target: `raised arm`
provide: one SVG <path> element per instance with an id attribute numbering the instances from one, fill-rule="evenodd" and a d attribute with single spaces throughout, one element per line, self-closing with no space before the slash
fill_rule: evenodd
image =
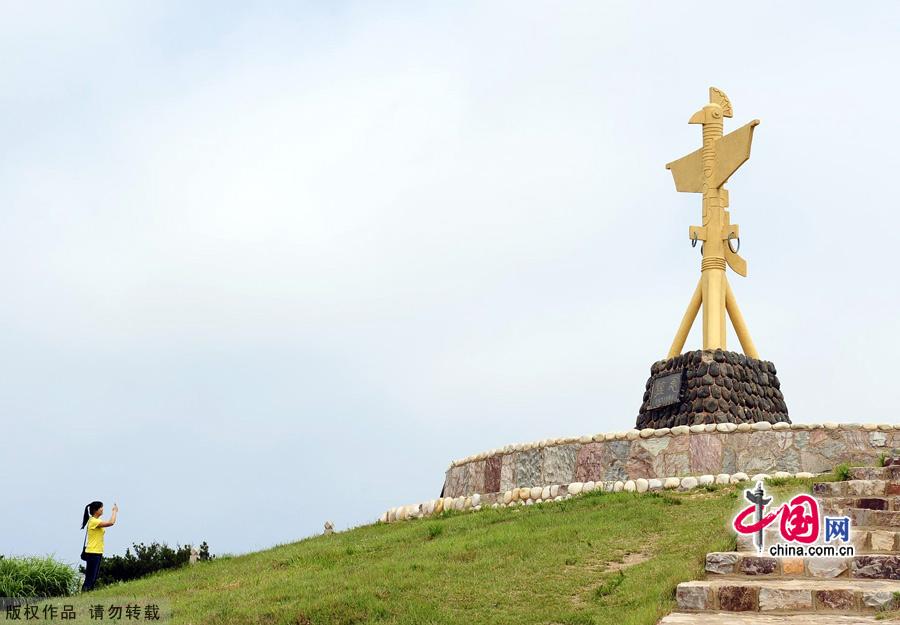
<path id="1" fill-rule="evenodd" d="M 118 509 L 117 503 L 114 503 L 111 515 L 108 521 L 102 521 L 98 523 L 98 527 L 109 527 L 114 525 L 117 519 L 117 515 Z"/>

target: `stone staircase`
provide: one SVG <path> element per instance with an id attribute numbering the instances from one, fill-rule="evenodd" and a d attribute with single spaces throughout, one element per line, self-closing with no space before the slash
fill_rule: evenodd
<path id="1" fill-rule="evenodd" d="M 851 469 L 848 481 L 815 483 L 813 493 L 820 503 L 821 516 L 848 516 L 851 520 L 850 543 L 855 547 L 855 555 L 847 557 L 769 557 L 767 553 L 758 554 L 750 536 L 739 536 L 738 551 L 706 554 L 706 579 L 679 584 L 676 591 L 677 611 L 661 619 L 659 625 L 735 624 L 740 625 L 845 625 L 882 623 L 875 617 L 880 611 L 900 609 L 900 462 L 890 457 L 883 468 L 864 467 Z M 775 521 L 766 531 L 766 546 L 781 541 Z"/>

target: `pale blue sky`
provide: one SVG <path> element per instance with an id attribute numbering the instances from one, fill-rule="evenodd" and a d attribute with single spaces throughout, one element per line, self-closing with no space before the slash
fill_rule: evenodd
<path id="1" fill-rule="evenodd" d="M 900 290 L 895 278 L 900 130 L 897 120 L 900 7 L 894 3 L 611 3 L 347 3 L 1 2 L 0 15 L 0 416 L 2 420 L 0 554 L 54 554 L 75 563 L 81 546 L 80 511 L 92 498 L 121 504 L 121 522 L 107 533 L 107 553 L 121 553 L 132 541 L 209 542 L 214 552 L 245 552 L 308 536 L 330 518 L 341 528 L 374 520 L 385 508 L 438 496 L 449 460 L 514 442 L 631 428 L 651 362 L 664 356 L 698 276 L 699 258 L 686 236 L 700 214 L 698 197 L 677 193 L 664 164 L 699 147 L 700 130 L 686 124 L 712 83 L 730 94 L 736 114 L 727 130 L 759 117 L 752 158 L 730 182 L 732 220 L 740 225 L 750 276 L 731 280 L 758 347 L 777 367 L 794 421 L 894 421 Z"/>

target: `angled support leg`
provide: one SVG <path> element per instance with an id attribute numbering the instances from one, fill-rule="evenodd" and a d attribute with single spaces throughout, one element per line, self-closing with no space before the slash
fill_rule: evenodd
<path id="1" fill-rule="evenodd" d="M 702 301 L 702 278 L 701 278 L 691 299 L 671 346 L 667 358 L 673 358 L 679 355 L 683 348 L 691 328 L 700 309 Z"/>
<path id="2" fill-rule="evenodd" d="M 726 280 L 726 309 L 744 352 L 748 356 L 755 359 L 759 359 L 759 355 L 749 333 L 746 323 L 740 310 L 737 304 L 736 299 L 730 286 Z"/>

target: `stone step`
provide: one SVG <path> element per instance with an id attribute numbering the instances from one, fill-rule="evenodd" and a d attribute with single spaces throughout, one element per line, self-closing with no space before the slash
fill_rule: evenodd
<path id="1" fill-rule="evenodd" d="M 868 553 L 882 553 L 900 551 L 900 529 L 895 530 L 891 528 L 856 526 L 851 525 L 851 538 L 849 543 L 854 545 L 857 555 Z M 737 552 L 759 555 L 753 541 L 753 536 L 747 535 L 737 535 Z M 765 537 L 765 545 L 768 546 L 782 541 L 777 527 L 773 528 L 766 528 Z M 837 545 L 844 544 L 841 540 L 834 540 L 831 544 Z"/>
<path id="2" fill-rule="evenodd" d="M 852 508 L 858 508 L 876 510 L 886 510 L 891 511 L 900 510 L 900 496 L 867 496 L 863 497 L 847 496 L 825 498 L 820 501 L 821 505 L 820 507 L 824 514 L 832 516 L 838 512 Z"/>
<path id="3" fill-rule="evenodd" d="M 663 617 L 657 625 L 876 625 L 886 622 L 873 616 L 863 615 L 845 615 L 821 613 L 805 614 L 771 614 L 749 613 L 719 612 L 715 613 L 677 612 Z"/>
<path id="4" fill-rule="evenodd" d="M 819 482 L 813 484 L 813 495 L 818 498 L 856 496 L 881 496 L 900 495 L 900 480 L 889 481 L 878 479 L 874 480 L 851 480 L 839 482 Z"/>
<path id="5" fill-rule="evenodd" d="M 851 525 L 884 528 L 900 528 L 900 511 L 894 511 L 874 510 L 859 508 L 848 508 L 845 513 L 851 520 Z"/>
<path id="6" fill-rule="evenodd" d="M 849 472 L 851 480 L 900 480 L 900 466 L 892 466 L 888 467 L 852 467 Z"/>
<path id="7" fill-rule="evenodd" d="M 864 552 L 895 552 L 900 551 L 900 530 L 894 530 L 887 528 L 874 528 L 862 526 L 855 527 L 851 526 L 851 536 L 853 544 L 857 546 L 857 553 Z"/>
<path id="8" fill-rule="evenodd" d="M 900 582 L 880 580 L 831 579 L 756 579 L 744 577 L 690 581 L 679 584 L 676 590 L 676 599 L 679 610 L 706 612 L 826 612 L 857 613 L 896 608 L 897 602 L 894 593 L 900 593 Z"/>
<path id="9" fill-rule="evenodd" d="M 832 545 L 837 546 L 845 544 L 853 544 L 857 553 L 865 553 L 871 551 L 879 551 L 883 552 L 892 551 L 894 543 L 888 544 L 889 537 L 880 535 L 874 544 L 869 541 L 871 531 L 879 531 L 883 532 L 890 531 L 885 528 L 857 528 L 851 524 L 850 540 L 846 542 L 836 538 L 828 543 L 824 543 L 824 535 L 814 545 Z M 754 542 L 754 535 L 736 535 L 736 551 L 761 555 L 768 555 L 769 552 L 759 553 Z M 787 543 L 782 539 L 777 522 L 764 531 L 764 547 L 767 551 L 769 546 L 778 543 Z M 874 548 L 869 546 L 875 544 Z"/>
<path id="10" fill-rule="evenodd" d="M 751 576 L 806 578 L 834 578 L 879 579 L 900 580 L 900 554 L 870 554 L 847 557 L 793 557 L 775 558 L 737 552 L 714 552 L 707 554 L 705 571 L 715 577 L 740 575 Z"/>

